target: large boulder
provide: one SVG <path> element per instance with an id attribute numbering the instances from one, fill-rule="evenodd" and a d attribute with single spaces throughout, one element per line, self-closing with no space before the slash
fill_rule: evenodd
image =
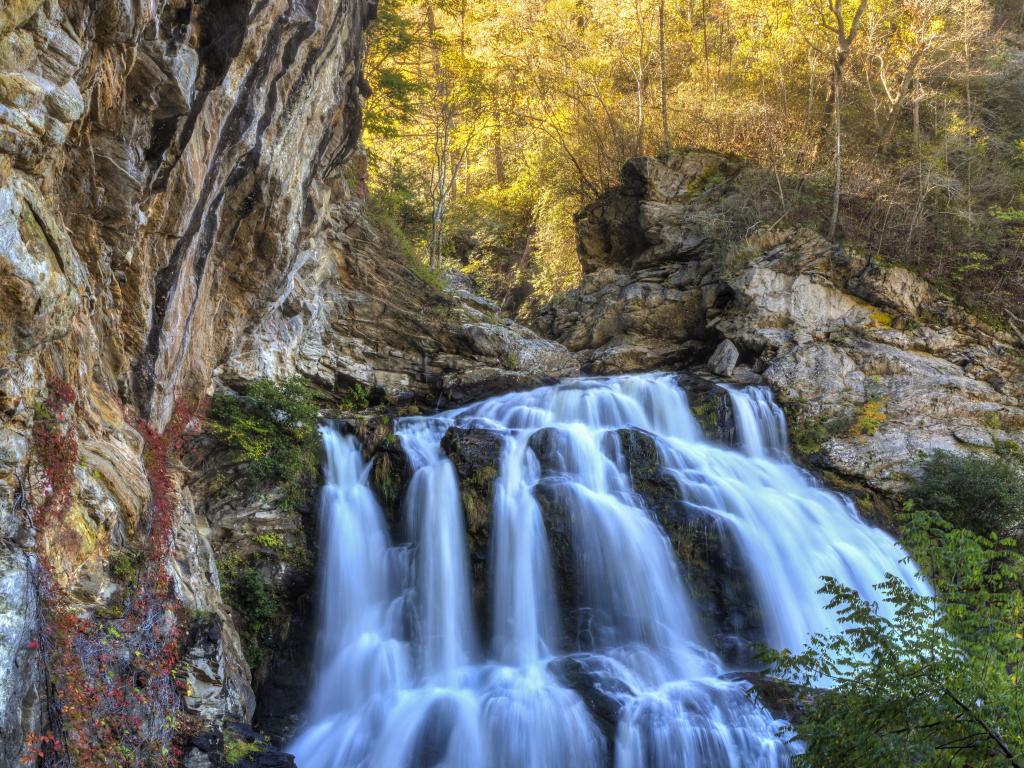
<path id="1" fill-rule="evenodd" d="M 689 407 L 700 426 L 706 439 L 728 446 L 736 445 L 737 439 L 736 423 L 731 400 L 727 391 L 712 381 L 692 374 L 684 373 L 677 378 L 677 383 L 686 393 Z"/>

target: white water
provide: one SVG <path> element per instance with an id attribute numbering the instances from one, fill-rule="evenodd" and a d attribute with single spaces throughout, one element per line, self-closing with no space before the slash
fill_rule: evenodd
<path id="1" fill-rule="evenodd" d="M 290 747 L 300 768 L 587 768 L 780 768 L 787 765 L 795 747 L 777 738 L 779 723 L 747 695 L 747 684 L 722 678 L 729 669 L 711 647 L 715 628 L 691 600 L 668 538 L 633 488 L 614 430 L 633 426 L 655 435 L 662 464 L 690 510 L 708 515 L 736 541 L 761 619 L 763 639 L 778 647 L 800 648 L 809 633 L 836 628 L 817 591 L 823 575 L 835 576 L 870 597 L 888 572 L 915 579 L 893 539 L 860 521 L 849 501 L 817 486 L 786 457 L 785 422 L 766 389 L 730 390 L 740 446 L 736 451 L 707 443 L 671 375 L 649 375 L 578 381 L 500 397 L 436 416 L 400 420 L 398 433 L 415 469 L 405 502 L 406 545 L 389 543 L 381 511 L 367 484 L 368 470 L 354 441 L 324 428 L 328 478 L 322 494 L 323 595 L 316 681 L 307 727 Z M 493 503 L 490 559 L 491 637 L 479 638 L 472 608 L 467 542 L 456 473 L 439 446 L 445 432 L 452 424 L 500 430 L 505 442 Z M 577 606 L 558 606 L 559 585 L 536 489 L 542 486 L 559 500 L 569 523 Z M 529 440 L 538 430 L 551 427 L 558 449 L 542 463 Z M 570 679 L 587 697 L 604 700 L 604 729 L 578 693 L 565 685 Z M 570 607 L 577 618 L 575 632 L 562 621 Z"/>

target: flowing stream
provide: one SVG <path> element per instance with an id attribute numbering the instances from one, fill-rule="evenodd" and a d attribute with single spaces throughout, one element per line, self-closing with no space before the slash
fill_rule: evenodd
<path id="1" fill-rule="evenodd" d="M 798 649 L 810 633 L 837 627 L 818 592 L 823 575 L 835 576 L 868 597 L 889 572 L 915 583 L 915 568 L 888 535 L 863 523 L 848 500 L 821 487 L 788 459 L 784 417 L 765 388 L 729 389 L 738 446 L 717 445 L 705 439 L 674 376 L 659 374 L 580 380 L 495 398 L 436 416 L 401 419 L 396 430 L 415 470 L 404 503 L 404 542 L 390 541 L 383 514 L 368 484 L 369 470 L 354 439 L 324 426 L 327 466 L 322 498 L 322 598 L 314 691 L 305 728 L 290 747 L 300 768 L 605 768 L 774 768 L 788 765 L 797 746 L 777 736 L 781 725 L 748 694 L 749 684 L 730 674 L 745 663 L 743 651 L 753 640 Z M 466 527 L 455 468 L 440 446 L 451 426 L 495 430 L 504 439 L 491 513 L 487 622 L 475 617 Z M 658 477 L 678 499 L 671 519 L 657 515 L 650 497 L 636 483 L 624 435 L 654 442 Z M 673 520 L 690 532 L 703 530 L 715 559 L 704 571 L 727 586 L 710 588 L 675 557 Z M 552 533 L 558 521 L 571 550 L 556 556 Z"/>

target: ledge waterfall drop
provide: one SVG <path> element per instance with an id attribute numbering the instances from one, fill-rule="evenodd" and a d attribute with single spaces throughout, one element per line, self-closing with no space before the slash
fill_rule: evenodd
<path id="1" fill-rule="evenodd" d="M 822 576 L 833 576 L 870 597 L 889 572 L 922 590 L 928 589 L 892 538 L 862 521 L 848 500 L 819 486 L 787 457 L 784 416 L 765 388 L 727 389 L 734 416 L 737 448 L 707 440 L 674 376 L 653 374 L 579 380 L 502 396 L 438 415 L 400 419 L 395 429 L 414 471 L 404 501 L 402 542 L 391 541 L 356 440 L 324 426 L 327 463 L 321 502 L 321 616 L 308 724 L 290 747 L 300 768 L 606 768 L 783 768 L 800 748 L 779 735 L 782 725 L 750 693 L 750 685 L 733 672 L 751 669 L 750 648 L 757 641 L 798 650 L 810 634 L 837 628 L 818 591 Z M 457 472 L 441 445 L 450 427 L 490 431 L 502 441 L 491 507 L 486 611 L 474 604 L 467 531 Z M 682 555 L 695 531 L 713 561 L 702 564 Z M 638 447 L 649 446 L 650 466 L 638 470 Z"/>

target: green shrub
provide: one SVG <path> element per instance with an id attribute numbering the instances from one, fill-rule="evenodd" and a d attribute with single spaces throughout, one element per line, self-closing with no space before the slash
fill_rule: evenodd
<path id="1" fill-rule="evenodd" d="M 319 455 L 319 437 L 317 429 L 317 406 L 312 391 L 304 381 L 296 378 L 279 382 L 262 380 L 249 384 L 242 397 L 220 393 L 213 398 L 208 421 L 211 434 L 232 453 L 237 461 L 244 463 L 253 480 L 280 485 L 283 492 L 282 504 L 288 510 L 294 510 L 307 501 L 317 478 Z"/>
<path id="2" fill-rule="evenodd" d="M 862 407 L 850 429 L 850 433 L 855 436 L 873 436 L 887 419 L 886 408 L 888 401 L 886 397 L 875 397 L 867 401 Z"/>
<path id="3" fill-rule="evenodd" d="M 268 657 L 268 645 L 277 626 L 282 609 L 281 602 L 273 585 L 269 584 L 259 570 L 250 566 L 239 567 L 231 565 L 224 568 L 224 595 L 227 601 L 236 612 L 241 636 L 247 661 L 256 670 Z"/>
<path id="4" fill-rule="evenodd" d="M 932 454 L 924 463 L 921 476 L 910 489 L 909 496 L 922 507 L 933 510 L 958 527 L 970 529 L 981 534 L 1004 533 L 1024 521 L 1024 480 L 1019 470 L 1004 459 L 974 454 L 965 455 L 939 450 Z"/>
<path id="5" fill-rule="evenodd" d="M 772 664 L 774 673 L 798 684 L 796 704 L 803 708 L 802 717 L 786 729 L 806 746 L 793 764 L 804 768 L 959 767 L 1020 766 L 1018 755 L 1024 754 L 1024 693 L 1017 677 L 1024 648 L 1019 619 L 1024 613 L 1024 595 L 1020 590 L 1024 561 L 1010 540 L 1001 541 L 953 527 L 933 513 L 913 510 L 904 530 L 904 543 L 931 582 L 935 595 L 919 595 L 893 575 L 878 585 L 885 605 L 864 598 L 855 590 L 827 578 L 821 591 L 842 628 L 838 632 L 813 635 L 801 652 L 765 650 L 762 657 Z"/>
<path id="6" fill-rule="evenodd" d="M 355 383 L 340 395 L 338 401 L 338 406 L 342 411 L 353 412 L 369 409 L 371 392 L 369 387 L 359 383 Z"/>

